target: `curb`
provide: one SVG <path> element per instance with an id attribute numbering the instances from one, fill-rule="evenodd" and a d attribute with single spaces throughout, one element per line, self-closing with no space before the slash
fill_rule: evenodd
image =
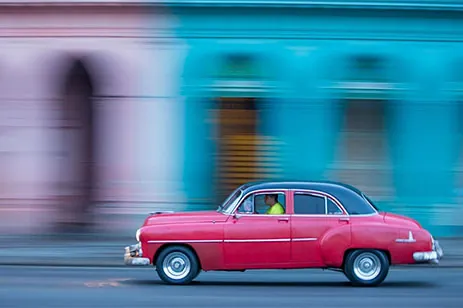
<path id="1" fill-rule="evenodd" d="M 87 263 L 89 264 L 83 263 L 57 263 L 37 262 L 33 262 L 23 263 L 19 262 L 15 263 L 11 262 L 0 262 L 0 266 L 9 267 L 58 267 L 56 268 L 63 267 L 73 267 L 77 268 L 81 267 L 102 268 L 119 268 L 128 267 L 123 264 L 122 265 L 118 264 L 103 264 Z"/>

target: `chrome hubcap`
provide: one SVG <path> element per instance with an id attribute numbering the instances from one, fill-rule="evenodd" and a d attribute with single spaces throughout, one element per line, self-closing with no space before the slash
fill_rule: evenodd
<path id="1" fill-rule="evenodd" d="M 173 252 L 166 257 L 163 262 L 163 271 L 169 278 L 177 280 L 185 278 L 190 272 L 191 268 L 191 264 L 189 258 L 184 254 L 180 252 Z"/>
<path id="2" fill-rule="evenodd" d="M 380 274 L 381 268 L 381 263 L 379 259 L 375 254 L 369 253 L 363 253 L 357 257 L 354 263 L 354 272 L 357 277 L 363 280 L 371 280 L 376 278 Z"/>

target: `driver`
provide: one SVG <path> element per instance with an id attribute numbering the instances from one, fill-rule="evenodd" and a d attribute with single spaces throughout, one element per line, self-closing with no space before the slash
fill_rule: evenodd
<path id="1" fill-rule="evenodd" d="M 265 203 L 271 207 L 266 211 L 266 214 L 275 215 L 280 215 L 285 213 L 285 211 L 283 207 L 278 201 L 278 195 L 276 194 L 269 194 L 265 195 Z"/>

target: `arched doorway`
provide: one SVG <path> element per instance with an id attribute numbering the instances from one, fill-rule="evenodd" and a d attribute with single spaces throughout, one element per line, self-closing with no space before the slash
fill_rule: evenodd
<path id="1" fill-rule="evenodd" d="M 60 102 L 61 108 L 62 125 L 60 129 L 60 143 L 62 155 L 59 176 L 60 185 L 62 189 L 61 216 L 59 224 L 60 232 L 82 232 L 91 222 L 91 208 L 94 200 L 93 193 L 95 178 L 94 170 L 95 150 L 95 141 L 94 126 L 95 122 L 94 109 L 94 86 L 89 73 L 82 60 L 74 60 L 65 76 Z"/>

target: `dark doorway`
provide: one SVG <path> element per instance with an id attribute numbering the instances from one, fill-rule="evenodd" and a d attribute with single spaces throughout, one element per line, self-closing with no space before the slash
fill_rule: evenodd
<path id="1" fill-rule="evenodd" d="M 238 186 L 247 182 L 257 180 L 260 174 L 257 169 L 258 165 L 259 138 L 258 131 L 258 111 L 256 98 L 239 98 L 219 98 L 217 102 L 218 155 L 218 170 L 217 174 L 218 190 L 218 198 L 223 199 Z"/>
<path id="2" fill-rule="evenodd" d="M 72 65 L 66 77 L 62 100 L 62 109 L 63 125 L 61 129 L 61 138 L 63 158 L 60 168 L 60 183 L 63 190 L 61 224 L 61 231 L 80 232 L 90 225 L 92 204 L 94 200 L 93 193 L 95 178 L 94 173 L 95 147 L 93 99 L 94 91 L 92 80 L 82 61 L 76 60 Z"/>

